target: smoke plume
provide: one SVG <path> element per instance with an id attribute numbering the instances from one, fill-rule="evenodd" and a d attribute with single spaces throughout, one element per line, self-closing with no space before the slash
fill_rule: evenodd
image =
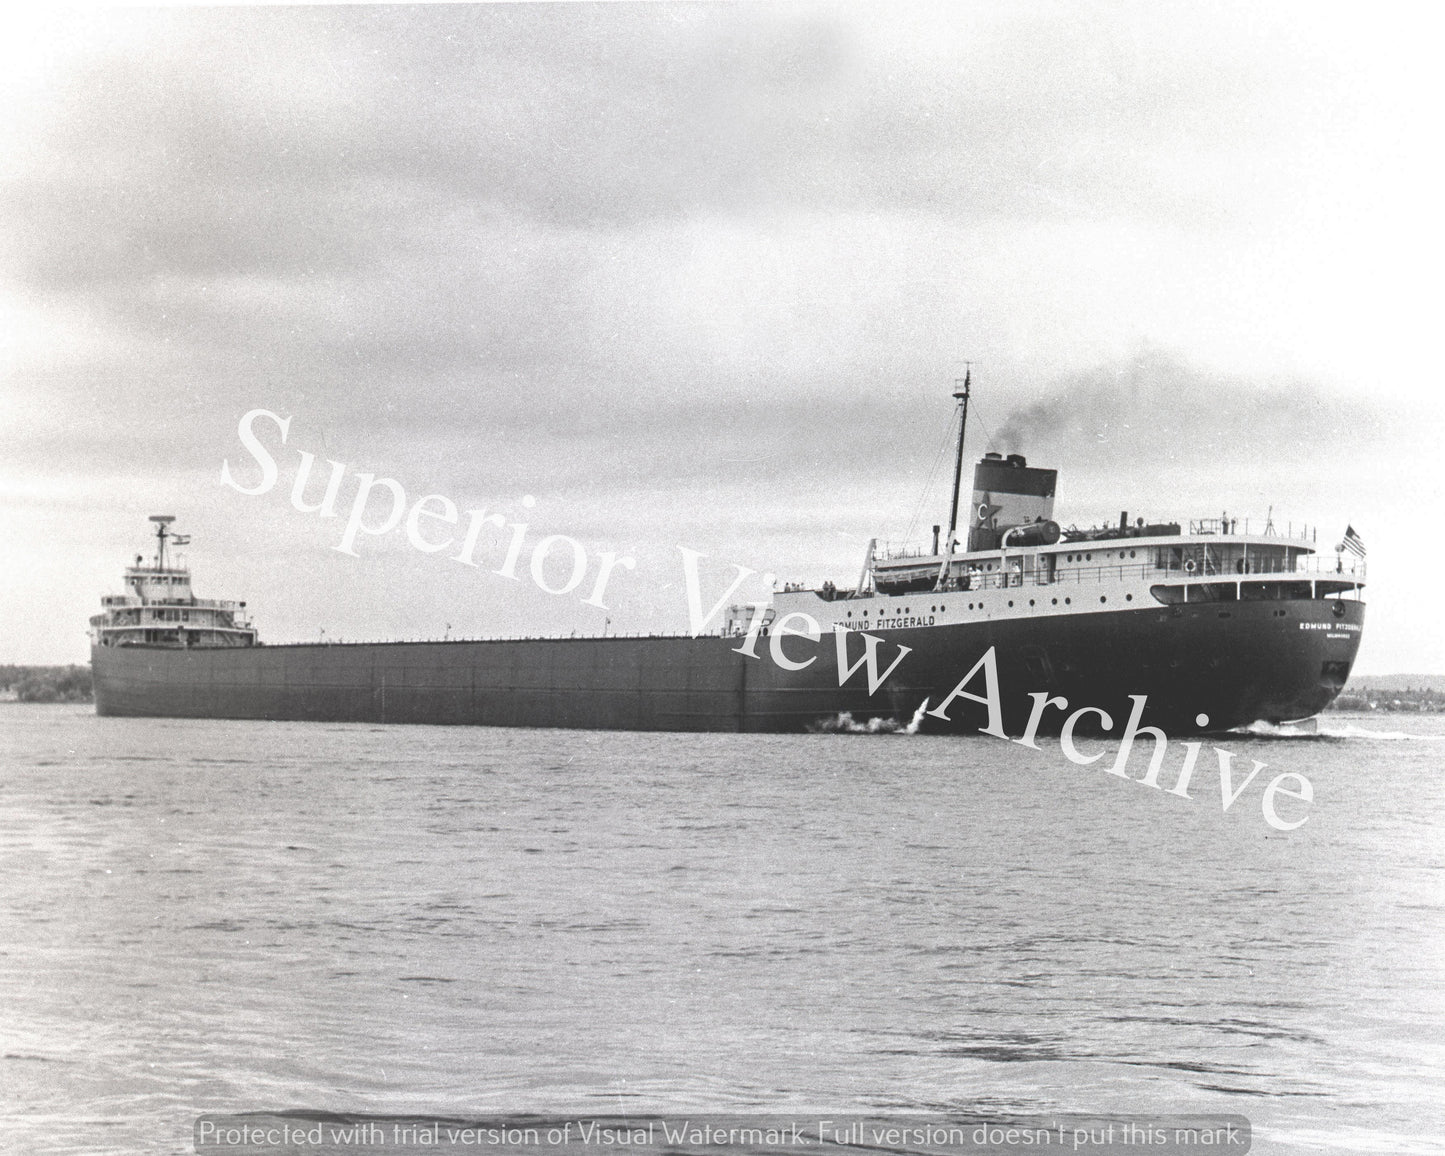
<path id="1" fill-rule="evenodd" d="M 1208 456 L 1234 458 L 1277 453 L 1286 445 L 1294 451 L 1338 444 L 1341 439 L 1366 440 L 1386 421 L 1383 414 L 1365 403 L 1334 397 L 1305 382 L 1262 382 L 1227 377 L 1192 368 L 1162 352 L 1149 350 L 1127 363 L 1103 367 L 1060 382 L 1049 396 L 1011 412 L 993 440 L 992 448 L 1008 453 L 1044 454 L 1056 460 L 1107 451 L 1110 456 L 1126 453 L 1144 461 L 1183 455 L 1198 460 Z"/>

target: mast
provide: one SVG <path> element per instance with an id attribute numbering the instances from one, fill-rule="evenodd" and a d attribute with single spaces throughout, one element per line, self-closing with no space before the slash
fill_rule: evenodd
<path id="1" fill-rule="evenodd" d="M 955 390 L 953 395 L 959 402 L 959 428 L 957 446 L 956 465 L 949 524 L 948 551 L 952 554 L 957 526 L 957 517 L 962 475 L 966 421 L 971 381 L 971 362 L 966 362 L 966 375 L 962 382 L 955 381 Z"/>
<path id="2" fill-rule="evenodd" d="M 153 515 L 148 519 L 157 525 L 156 535 L 158 543 L 157 562 L 157 571 L 165 571 L 165 547 L 168 534 L 168 525 L 175 520 L 174 516 L 168 515 Z"/>

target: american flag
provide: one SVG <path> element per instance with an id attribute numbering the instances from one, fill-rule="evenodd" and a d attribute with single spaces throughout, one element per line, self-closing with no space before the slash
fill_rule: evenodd
<path id="1" fill-rule="evenodd" d="M 1362 559 L 1366 556 L 1366 548 L 1361 538 L 1351 526 L 1347 526 L 1342 544 L 1342 548 Z"/>

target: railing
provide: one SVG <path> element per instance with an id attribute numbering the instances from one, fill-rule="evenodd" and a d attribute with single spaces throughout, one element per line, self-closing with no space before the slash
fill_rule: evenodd
<path id="1" fill-rule="evenodd" d="M 1164 567 L 1152 562 L 1123 562 L 1111 565 L 1073 566 L 1057 568 L 1052 575 L 1044 569 L 1021 572 L 1010 567 L 964 575 L 952 573 L 948 590 L 978 590 L 1057 586 L 1081 586 L 1131 579 L 1175 582 L 1208 581 L 1227 581 L 1306 580 L 1329 579 L 1362 584 L 1367 576 L 1364 561 L 1352 562 L 1315 556 L 1298 558 L 1294 568 L 1259 566 L 1252 561 L 1248 570 L 1223 569 L 1208 561 L 1192 570 L 1183 567 Z"/>
<path id="2" fill-rule="evenodd" d="M 1271 519 L 1221 517 L 1189 519 L 1185 524 L 1189 536 L 1254 536 L 1315 544 L 1318 540 L 1318 527 L 1305 524 L 1295 527 L 1292 522 L 1284 522 L 1283 529 Z M 914 558 L 925 559 L 940 557 L 936 551 L 922 545 L 879 541 L 873 554 L 877 560 L 892 562 Z M 1125 538 L 1070 539 L 1066 536 L 1075 529 L 1071 526 L 1059 543 L 1063 547 L 1086 547 L 1099 543 L 1129 540 Z M 1116 530 L 1113 525 L 1089 527 L 1085 532 L 1106 532 Z"/>
<path id="3" fill-rule="evenodd" d="M 877 560 L 884 561 L 892 561 L 913 558 L 935 558 L 939 556 L 937 553 L 920 545 L 880 542 L 875 546 L 874 555 Z"/>
<path id="4" fill-rule="evenodd" d="M 1351 556 L 1347 561 L 1342 555 L 1331 558 L 1321 554 L 1298 555 L 1290 566 L 1283 557 L 1274 556 L 1240 558 L 1221 563 L 1206 552 L 1202 556 L 1186 560 L 1180 565 L 1146 567 L 1154 572 L 1186 579 L 1219 578 L 1230 579 L 1274 576 L 1279 577 L 1302 576 L 1311 578 L 1329 576 L 1362 581 L 1366 578 L 1366 562 Z"/>
<path id="5" fill-rule="evenodd" d="M 218 600 L 187 598 L 156 598 L 143 601 L 133 596 L 103 596 L 101 600 L 103 608 L 112 609 L 137 608 L 162 606 L 167 607 L 196 608 L 229 611 L 234 611 L 240 609 L 240 602 L 233 600 Z"/>
<path id="6" fill-rule="evenodd" d="M 1189 519 L 1188 532 L 1192 535 L 1254 535 L 1313 543 L 1317 541 L 1317 528 L 1302 523 L 1297 530 L 1291 522 L 1286 522 L 1283 531 L 1268 517 L 1261 526 L 1259 519 L 1240 519 L 1223 516 L 1216 518 Z"/>

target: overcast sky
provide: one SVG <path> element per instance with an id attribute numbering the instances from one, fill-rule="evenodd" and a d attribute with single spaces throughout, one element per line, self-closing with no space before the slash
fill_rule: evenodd
<path id="1" fill-rule="evenodd" d="M 343 509 L 362 470 L 509 517 L 638 560 L 611 588 L 612 629 L 677 629 L 687 622 L 677 545 L 703 550 L 709 591 L 737 564 L 791 578 L 853 582 L 867 541 L 946 519 L 946 478 L 924 487 L 950 424 L 952 381 L 975 362 L 969 457 L 1000 447 L 1060 468 L 1058 520 L 1218 515 L 1315 523 L 1329 552 L 1350 522 L 1369 544 L 1373 586 L 1360 671 L 1445 671 L 1445 622 L 1428 578 L 1441 571 L 1440 226 L 1438 21 L 1421 5 L 1367 18 L 1354 5 L 999 3 L 845 6 L 602 4 L 118 10 L 18 19 L 1 29 L 0 312 L 5 347 L 0 406 L 0 530 L 11 575 L 0 595 L 0 662 L 85 661 L 85 621 L 145 542 L 148 513 L 177 514 L 202 596 L 247 598 L 267 641 L 601 630 L 604 611 L 411 548 L 400 531 L 339 554 L 340 525 L 289 506 L 298 449 L 346 464 Z M 219 484 L 221 460 L 253 467 L 235 432 L 241 414 L 259 406 L 293 418 L 275 491 L 249 497 Z"/>

